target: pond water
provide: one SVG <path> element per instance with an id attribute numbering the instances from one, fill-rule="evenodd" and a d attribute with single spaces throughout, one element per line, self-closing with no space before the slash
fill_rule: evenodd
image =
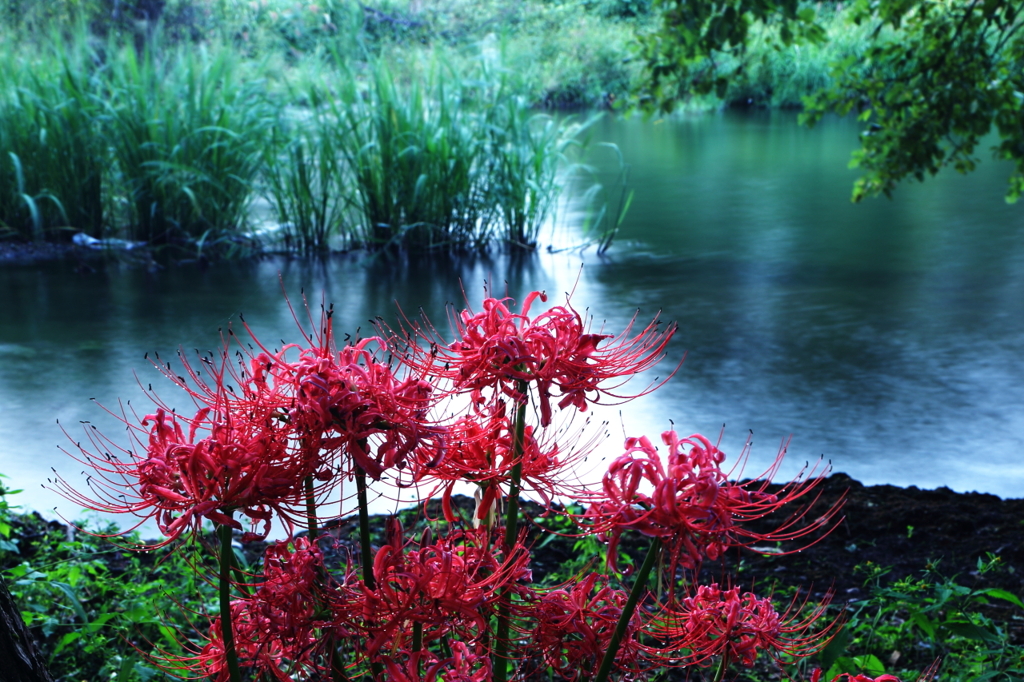
<path id="1" fill-rule="evenodd" d="M 898 188 L 895 198 L 849 203 L 854 172 L 846 168 L 858 129 L 852 121 L 828 120 L 812 130 L 800 128 L 793 115 L 725 113 L 662 121 L 605 119 L 594 127 L 593 138 L 617 143 L 630 167 L 635 201 L 608 256 L 572 248 L 529 255 L 368 261 L 353 255 L 316 263 L 278 258 L 210 267 L 183 266 L 153 271 L 112 263 L 94 273 L 76 273 L 72 263 L 0 267 L 0 470 L 27 493 L 11 500 L 38 509 L 77 515 L 75 506 L 41 487 L 53 467 L 72 480 L 80 469 L 58 449 L 68 443 L 57 420 L 77 439 L 90 421 L 116 439 L 119 426 L 89 399 L 111 406 L 129 398 L 142 414 L 147 408 L 138 383 L 151 384 L 169 402 L 182 399 L 142 355 L 218 347 L 218 330 L 244 316 L 259 337 L 272 342 L 296 339 L 296 326 L 282 293 L 335 303 L 338 331 L 369 330 L 368 319 L 421 309 L 443 326 L 446 302 L 480 304 L 485 282 L 520 299 L 528 290 L 546 289 L 555 305 L 572 289 L 574 306 L 589 309 L 597 324 L 617 332 L 638 310 L 641 323 L 657 314 L 680 325 L 661 373 L 669 372 L 685 351 L 686 361 L 674 378 L 657 393 L 597 413 L 611 422 L 601 455 L 616 455 L 624 434 L 655 436 L 674 422 L 678 430 L 722 437 L 722 449 L 735 456 L 752 430 L 751 474 L 772 462 L 782 440 L 793 437 L 784 476 L 821 456 L 862 482 L 953 488 L 1020 498 L 1024 476 L 1024 240 L 1021 208 L 1003 202 L 1008 167 L 989 161 L 968 177 L 952 173 Z M 579 243 L 579 228 L 569 213 L 546 243 Z M 653 377 L 638 377 L 634 389 L 644 388 Z"/>

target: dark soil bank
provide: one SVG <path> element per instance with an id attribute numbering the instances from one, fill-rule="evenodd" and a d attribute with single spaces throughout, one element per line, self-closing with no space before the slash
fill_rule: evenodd
<path id="1" fill-rule="evenodd" d="M 814 583 L 815 587 L 832 585 L 839 596 L 858 590 L 863 580 L 853 569 L 857 565 L 869 562 L 892 568 L 889 578 L 895 579 L 917 574 L 930 562 L 938 562 L 938 570 L 945 576 L 959 575 L 963 584 L 970 585 L 972 578 L 985 581 L 987 586 L 1000 587 L 1019 595 L 1024 593 L 1024 499 L 1001 499 L 993 495 L 977 493 L 956 493 L 947 488 L 921 490 L 914 486 L 901 488 L 889 485 L 865 486 L 843 474 L 833 474 L 822 486 L 823 491 L 816 507 L 824 511 L 845 495 L 841 518 L 832 532 L 812 534 L 802 541 L 783 544 L 783 550 L 794 550 L 816 540 L 815 544 L 796 553 L 783 556 L 761 556 L 748 552 L 743 556 L 753 575 L 779 574 L 786 583 Z M 978 559 L 985 559 L 991 553 L 1002 558 L 1003 569 L 976 576 Z"/>

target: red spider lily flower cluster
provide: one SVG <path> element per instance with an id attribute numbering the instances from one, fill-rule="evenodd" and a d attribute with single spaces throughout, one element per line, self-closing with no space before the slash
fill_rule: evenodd
<path id="1" fill-rule="evenodd" d="M 523 635 L 530 637 L 530 647 L 540 654 L 542 664 L 565 680 L 582 680 L 595 671 L 608 647 L 628 597 L 627 592 L 611 587 L 608 576 L 589 574 L 575 584 L 550 590 L 540 595 L 536 604 L 532 606 L 532 620 Z M 644 619 L 640 613 L 634 612 L 628 622 L 615 664 L 617 670 L 624 673 L 641 671 L 651 664 L 646 658 L 647 649 L 638 638 L 644 627 Z"/>
<path id="2" fill-rule="evenodd" d="M 588 402 L 597 402 L 602 394 L 621 399 L 636 397 L 619 395 L 615 392 L 630 377 L 651 367 L 662 358 L 676 326 L 660 331 L 657 318 L 638 334 L 631 337 L 633 322 L 617 336 L 590 333 L 581 315 L 569 305 L 555 306 L 531 319 L 529 312 L 537 298 L 546 303 L 547 297 L 543 292 L 533 292 L 526 297 L 519 313 L 510 311 L 511 299 L 488 298 L 483 303 L 483 312 L 461 311 L 454 322 L 456 340 L 446 345 L 429 322 L 406 335 L 425 344 L 408 346 L 407 360 L 409 364 L 433 375 L 451 380 L 456 391 L 469 391 L 476 401 L 482 401 L 481 391 L 494 387 L 520 405 L 528 398 L 521 389 L 522 384 L 536 386 L 541 428 L 549 426 L 552 418 L 552 390 L 558 388 L 560 409 L 573 407 L 586 412 Z"/>
<path id="3" fill-rule="evenodd" d="M 362 601 L 371 635 L 366 650 L 373 655 L 380 650 L 410 647 L 411 624 L 419 623 L 424 643 L 450 638 L 465 642 L 479 641 L 487 632 L 489 619 L 495 614 L 505 586 L 529 582 L 528 552 L 516 551 L 507 557 L 502 557 L 488 530 L 483 528 L 455 531 L 434 541 L 428 532 L 415 549 L 404 542 L 400 523 L 394 520 L 389 531 L 391 541 L 378 550 L 373 563 L 375 588 L 364 588 Z"/>
<path id="4" fill-rule="evenodd" d="M 387 659 L 385 665 L 389 681 L 398 682 L 481 682 L 488 682 L 493 678 L 490 658 L 486 654 L 474 653 L 464 642 L 453 642 L 451 646 L 452 655 L 443 659 L 425 650 L 410 653 L 403 656 L 392 656 Z"/>
<path id="5" fill-rule="evenodd" d="M 677 609 L 664 612 L 655 630 L 665 641 L 672 643 L 671 650 L 689 649 L 688 662 L 699 666 L 709 664 L 716 657 L 752 668 L 759 653 L 767 652 L 773 656 L 783 653 L 796 657 L 805 657 L 814 653 L 830 638 L 830 628 L 814 630 L 813 626 L 823 613 L 825 605 L 819 605 L 802 617 L 794 602 L 784 614 L 778 614 L 770 598 L 760 598 L 749 592 L 741 594 L 738 588 L 721 589 L 718 584 L 698 587 L 694 595 L 683 599 Z"/>
<path id="6" fill-rule="evenodd" d="M 271 676 L 284 682 L 319 669 L 318 656 L 323 653 L 322 633 L 330 633 L 332 640 L 353 634 L 345 628 L 346 619 L 342 617 L 349 606 L 341 600 L 339 589 L 325 591 L 319 582 L 325 573 L 320 549 L 302 537 L 293 541 L 272 544 L 266 550 L 262 581 L 248 598 L 231 601 L 231 614 L 235 639 L 234 644 L 241 664 L 260 676 Z M 208 643 L 196 657 L 183 659 L 196 671 L 217 682 L 230 680 L 220 617 L 211 623 Z"/>
<path id="7" fill-rule="evenodd" d="M 203 519 L 241 530 L 243 526 L 229 514 L 239 509 L 255 523 L 262 522 L 262 532 L 252 534 L 253 538 L 266 537 L 273 514 L 288 516 L 290 502 L 297 500 L 303 479 L 313 471 L 317 462 L 306 454 L 293 451 L 288 442 L 288 434 L 266 413 L 238 416 L 221 407 L 203 407 L 191 418 L 181 417 L 162 408 L 142 419 L 137 431 L 148 432 L 144 454 L 135 449 L 113 448 L 92 431 L 92 443 L 101 445 L 102 456 L 92 455 L 83 447 L 75 458 L 94 469 L 88 483 L 95 496 L 85 496 L 58 478 L 59 490 L 72 500 L 90 509 L 112 513 L 132 513 L 145 520 L 152 517 L 169 541 L 200 527 Z M 124 459 L 109 454 L 109 450 L 120 451 Z"/>
<path id="8" fill-rule="evenodd" d="M 322 332 L 308 348 L 292 344 L 272 353 L 254 340 L 260 352 L 236 351 L 242 358 L 235 369 L 229 360 L 231 347 L 226 343 L 217 362 L 200 355 L 200 369 L 183 360 L 185 376 L 176 375 L 167 367 L 157 365 L 199 405 L 194 417 L 180 417 L 164 406 L 135 426 L 127 416 L 121 417 L 137 435 L 135 447 L 122 448 L 91 432 L 90 443 L 103 454 L 97 456 L 81 446 L 75 458 L 91 467 L 95 473 L 89 480 L 92 496 L 80 493 L 59 478 L 56 486 L 66 497 L 88 508 L 109 513 L 133 513 L 145 520 L 153 517 L 169 541 L 199 528 L 203 519 L 242 530 L 232 513 L 240 510 L 253 524 L 245 540 L 266 538 L 274 516 L 289 525 L 302 520 L 306 507 L 304 480 L 312 475 L 325 489 L 358 468 L 377 480 L 386 468 L 402 465 L 413 449 L 428 440 L 442 453 L 445 429 L 429 422 L 431 385 L 411 374 L 400 378 L 377 355 L 387 346 L 379 337 L 366 338 L 339 350 L 334 347 L 329 312 L 322 319 Z M 189 428 L 185 438 L 182 424 Z"/>
<path id="9" fill-rule="evenodd" d="M 220 613 L 192 655 L 171 657 L 172 664 L 218 682 L 241 682 L 243 675 L 281 682 L 367 678 L 376 682 L 503 682 L 550 675 L 569 680 L 638 680 L 665 666 L 751 665 L 758 655 L 804 657 L 825 646 L 832 629 L 817 625 L 825 608 L 792 603 L 781 615 L 769 600 L 728 587 L 696 585 L 701 560 L 722 558 L 725 549 L 765 541 L 790 541 L 829 526 L 836 507 L 804 525 L 805 510 L 763 534 L 745 526 L 797 500 L 813 502 L 816 473 L 781 488 L 767 486 L 778 462 L 760 480 L 737 483 L 722 467 L 726 455 L 706 437 L 663 433 L 664 455 L 645 437 L 629 438 L 595 490 L 576 481 L 574 468 L 597 444 L 589 437 L 552 428 L 554 408 L 572 414 L 606 398 L 627 400 L 622 384 L 660 360 L 675 329 L 659 330 L 656 320 L 634 335 L 631 322 L 618 336 L 594 332 L 568 302 L 531 316 L 543 293 L 532 292 L 517 313 L 511 299 L 486 298 L 480 311 L 454 314 L 450 341 L 429 324 L 335 346 L 329 310 L 306 341 L 271 350 L 257 341 L 235 347 L 231 332 L 220 355 L 184 363 L 183 376 L 158 366 L 197 403 L 194 417 L 181 417 L 163 404 L 137 422 L 124 415 L 135 441 L 125 449 L 94 433 L 75 456 L 94 470 L 90 496 L 74 492 L 61 478 L 56 485 L 72 499 L 92 508 L 153 518 L 170 542 L 212 521 L 220 537 Z M 547 514 L 562 514 L 576 535 L 607 541 L 607 575 L 579 574 L 560 584 L 535 584 L 530 564 L 534 548 L 518 530 L 518 492 L 537 498 Z M 372 546 L 366 489 L 385 479 L 442 498 L 442 519 L 429 519 L 418 540 L 409 539 L 397 519 L 389 521 L 381 546 Z M 360 549 L 342 545 L 343 569 L 329 569 L 323 561 L 322 502 L 352 478 L 357 485 Z M 276 519 L 290 538 L 270 546 L 256 575 L 242 575 L 232 563 L 231 530 L 243 530 L 235 512 L 250 519 L 252 530 L 241 539 L 265 538 Z M 625 532 L 650 537 L 651 549 L 639 571 L 620 570 L 616 558 Z M 463 519 L 452 499 L 458 483 L 477 487 L 476 518 Z M 585 505 L 584 514 L 568 514 L 555 500 Z"/>
<path id="10" fill-rule="evenodd" d="M 672 430 L 661 435 L 668 452 L 664 462 L 648 437 L 627 439 L 624 453 L 613 461 L 603 479 L 603 491 L 586 511 L 585 519 L 609 546 L 607 557 L 609 568 L 616 568 L 617 548 L 622 531 L 630 529 L 651 537 L 663 538 L 669 546 L 672 574 L 677 566 L 693 570 L 705 558 L 718 559 L 726 548 L 767 540 L 778 541 L 796 539 L 814 530 L 816 526 L 795 526 L 801 516 L 783 523 L 769 535 L 752 531 L 741 524 L 765 516 L 810 493 L 821 479 L 812 478 L 784 487 L 780 493 L 767 493 L 766 483 L 770 476 L 760 481 L 732 482 L 721 467 L 726 455 L 699 433 L 682 439 Z M 816 525 L 826 524 L 838 511 L 837 505 L 818 518 Z M 779 453 L 773 471 L 781 462 L 784 450 Z"/>
<path id="11" fill-rule="evenodd" d="M 421 457 L 416 468 L 416 482 L 432 483 L 434 488 L 430 497 L 440 492 L 445 519 L 450 523 L 456 519 L 451 506 L 451 497 L 457 484 L 471 482 L 478 486 L 480 501 L 477 511 L 477 520 L 483 520 L 498 500 L 507 496 L 512 467 L 517 461 L 521 462 L 521 490 L 536 497 L 549 506 L 553 499 L 567 490 L 560 474 L 589 451 L 586 446 L 576 448 L 564 456 L 557 442 L 543 443 L 538 441 L 536 428 L 525 426 L 521 454 L 515 455 L 514 425 L 507 414 L 507 404 L 501 400 L 488 406 L 458 418 L 448 429 L 443 452 L 427 447 L 420 449 Z"/>

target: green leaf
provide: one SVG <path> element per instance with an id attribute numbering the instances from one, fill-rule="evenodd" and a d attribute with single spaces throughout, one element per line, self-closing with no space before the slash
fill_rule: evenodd
<path id="1" fill-rule="evenodd" d="M 819 661 L 822 669 L 826 670 L 830 670 L 835 663 L 845 651 L 852 638 L 852 634 L 849 627 L 842 627 L 822 650 L 819 655 Z"/>
<path id="2" fill-rule="evenodd" d="M 858 668 L 873 677 L 885 674 L 885 668 L 881 661 L 874 655 L 871 654 L 867 655 L 854 657 L 853 659 Z"/>
<path id="3" fill-rule="evenodd" d="M 172 651 L 180 645 L 180 643 L 176 632 L 172 627 L 162 624 L 158 626 L 158 628 L 165 641 L 169 644 Z"/>
<path id="4" fill-rule="evenodd" d="M 920 612 L 915 612 L 911 614 L 911 620 L 931 639 L 935 639 L 936 633 L 936 628 L 934 622 L 930 620 L 927 616 Z"/>
<path id="5" fill-rule="evenodd" d="M 74 632 L 68 633 L 63 636 L 53 651 L 53 655 L 55 656 L 61 652 L 67 645 L 81 638 L 82 634 L 81 632 L 76 631 Z"/>
<path id="6" fill-rule="evenodd" d="M 990 597 L 1008 601 L 1024 610 L 1024 602 L 1018 597 L 1012 593 L 1002 589 L 996 588 L 989 588 L 984 590 L 979 591 L 979 594 L 983 594 Z"/>
<path id="7" fill-rule="evenodd" d="M 74 590 L 69 584 L 56 581 L 50 581 L 51 586 L 57 588 L 66 595 L 71 603 L 72 607 L 83 626 L 89 624 L 89 619 L 85 610 L 78 598 Z"/>
<path id="8" fill-rule="evenodd" d="M 969 639 L 980 641 L 998 642 L 1000 639 L 996 634 L 969 621 L 946 621 L 942 625 L 955 635 Z"/>
<path id="9" fill-rule="evenodd" d="M 844 674 L 855 674 L 859 673 L 859 668 L 854 658 L 850 657 L 839 657 L 829 669 L 827 674 L 825 675 L 825 679 L 833 679 L 838 676 Z"/>
<path id="10" fill-rule="evenodd" d="M 118 615 L 116 612 L 107 612 L 101 614 L 96 618 L 87 624 L 83 629 L 84 630 L 91 633 L 100 629 L 110 620 Z"/>
<path id="11" fill-rule="evenodd" d="M 143 682 L 147 682 L 161 673 L 160 672 L 141 663 L 135 663 L 133 670 Z"/>

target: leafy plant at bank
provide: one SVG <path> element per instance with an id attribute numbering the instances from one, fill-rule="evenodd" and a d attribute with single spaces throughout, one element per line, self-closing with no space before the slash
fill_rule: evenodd
<path id="1" fill-rule="evenodd" d="M 988 680 L 1010 682 L 1024 677 L 1024 645 L 1012 643 L 1010 627 L 1024 616 L 1024 605 L 1019 596 L 1000 588 L 971 588 L 941 574 L 937 565 L 928 565 L 919 577 L 909 577 L 889 583 L 883 580 L 889 570 L 870 563 L 859 568 L 865 572 L 869 597 L 847 605 L 847 623 L 821 654 L 821 664 L 830 676 L 845 673 L 881 674 L 885 669 L 894 667 L 906 674 L 939 660 L 936 671 L 940 679 L 961 682 L 980 682 Z M 990 555 L 987 560 L 978 559 L 977 572 L 981 575 L 1001 569 L 999 558 Z M 1002 603 L 1001 618 L 993 618 L 993 606 Z"/>
<path id="2" fill-rule="evenodd" d="M 879 194 L 890 195 L 902 179 L 922 179 L 948 166 L 966 174 L 977 166 L 976 150 L 983 137 L 995 129 L 1000 139 L 993 155 L 1014 162 L 1006 197 L 1013 202 L 1024 192 L 1024 128 L 1020 125 L 1024 76 L 1019 66 L 1024 56 L 1024 4 L 1019 0 L 929 2 L 925 0 L 858 0 L 843 10 L 841 20 L 868 39 L 854 52 L 834 51 L 831 76 L 816 83 L 807 97 L 805 122 L 813 124 L 829 111 L 845 115 L 855 111 L 867 125 L 852 162 L 864 172 L 854 185 L 853 200 Z M 755 54 L 767 55 L 765 46 L 795 58 L 798 49 L 822 50 L 840 38 L 825 27 L 840 14 L 838 5 L 814 5 L 793 0 L 728 0 L 712 3 L 696 0 L 658 0 L 655 7 L 661 26 L 640 36 L 640 55 L 646 67 L 637 92 L 642 107 L 669 110 L 692 94 L 724 96 L 735 83 L 743 83 L 756 65 Z"/>
<path id="3" fill-rule="evenodd" d="M 519 98 L 507 95 L 497 98 L 487 109 L 487 123 L 491 138 L 488 152 L 489 166 L 487 170 L 489 199 L 500 213 L 504 241 L 517 246 L 531 248 L 536 245 L 541 228 L 551 215 L 563 188 L 560 178 L 573 173 L 573 164 L 570 160 L 570 151 L 582 149 L 581 135 L 593 120 L 579 124 L 560 121 L 546 115 L 532 114 Z"/>
<path id="4" fill-rule="evenodd" d="M 582 147 L 581 136 L 587 125 L 530 112 L 525 103 L 506 89 L 503 81 L 485 72 L 477 79 L 459 78 L 445 69 L 434 68 L 423 81 L 415 80 L 405 86 L 397 84 L 389 68 L 379 62 L 373 62 L 365 89 L 355 77 L 342 80 L 340 96 L 335 98 L 313 91 L 315 136 L 326 149 L 336 149 L 345 162 L 338 175 L 351 184 L 352 204 L 358 211 L 358 222 L 347 235 L 351 242 L 377 249 L 399 246 L 420 250 L 443 248 L 483 248 L 495 240 L 514 248 L 534 249 L 541 227 L 546 223 L 563 188 L 563 177 L 572 172 L 571 150 Z"/>
<path id="5" fill-rule="evenodd" d="M 332 236 L 345 234 L 345 220 L 351 201 L 348 185 L 349 177 L 344 167 L 341 152 L 336 148 L 337 141 L 324 117 L 323 107 L 314 104 L 310 116 L 312 120 L 289 121 L 283 116 L 275 128 L 273 141 L 265 147 L 265 175 L 266 191 L 277 219 L 282 228 L 285 249 L 308 253 L 321 253 L 329 250 Z"/>
<path id="6" fill-rule="evenodd" d="M 155 651 L 181 652 L 182 638 L 194 628 L 194 618 L 211 598 L 209 585 L 190 569 L 206 549 L 198 545 L 141 553 L 119 548 L 89 532 L 108 534 L 118 529 L 98 523 L 84 524 L 90 531 L 73 533 L 65 525 L 46 521 L 35 514 L 19 514 L 6 498 L 21 491 L 0 490 L 0 572 L 22 610 L 22 617 L 47 656 L 49 670 L 56 679 L 112 679 L 143 682 L 164 677 L 148 656 Z M 139 543 L 138 534 L 126 537 L 125 541 Z"/>

